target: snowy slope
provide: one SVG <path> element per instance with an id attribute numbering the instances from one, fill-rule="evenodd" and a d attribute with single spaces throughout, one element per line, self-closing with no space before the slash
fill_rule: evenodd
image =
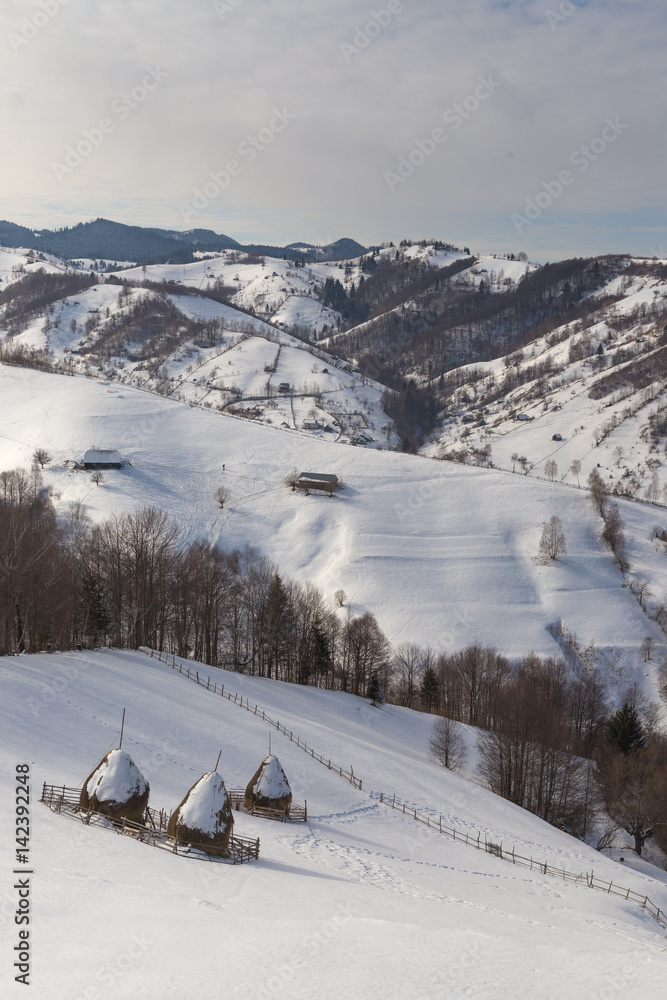
<path id="1" fill-rule="evenodd" d="M 667 282 L 650 274 L 616 278 L 599 290 L 596 297 L 623 295 L 619 301 L 602 309 L 584 329 L 577 323 L 554 330 L 548 338 L 538 338 L 518 354 L 464 367 L 449 374 L 464 385 L 455 396 L 450 414 L 422 450 L 425 455 L 451 455 L 465 447 L 491 445 L 493 465 L 507 470 L 517 466 L 512 455 L 526 456 L 532 475 L 546 476 L 546 462 L 556 462 L 556 478 L 571 484 L 585 483 L 592 468 L 599 468 L 610 489 L 642 497 L 657 471 L 656 498 L 667 499 L 663 446 L 653 443 L 646 431 L 649 415 L 667 404 L 667 396 L 661 351 L 664 321 L 658 319 L 667 299 Z M 540 365 L 551 367 L 541 379 L 534 377 L 506 393 L 498 391 L 509 368 L 521 375 Z M 656 369 L 653 382 L 650 376 L 639 385 L 633 383 L 633 371 L 638 361 Z M 635 260 L 634 265 L 650 264 L 657 271 L 664 262 Z M 611 364 L 617 352 L 628 360 Z M 572 471 L 572 462 L 581 462 L 580 474 Z M 604 388 L 611 377 L 616 389 Z"/>
<path id="2" fill-rule="evenodd" d="M 154 505 L 177 517 L 185 538 L 207 538 L 227 548 L 257 545 L 290 577 L 319 584 L 328 596 L 343 588 L 354 613 L 371 610 L 392 642 L 412 641 L 449 651 L 478 641 L 513 656 L 536 652 L 555 656 L 559 649 L 546 627 L 559 620 L 586 645 L 591 641 L 609 650 L 619 694 L 636 681 L 654 701 L 658 691 L 658 665 L 664 645 L 659 628 L 645 616 L 598 537 L 601 524 L 585 492 L 528 478 L 399 454 L 352 448 L 196 408 L 135 389 L 25 369 L 0 367 L 0 465 L 5 468 L 28 464 L 35 447 L 47 447 L 52 456 L 44 480 L 58 492 L 57 508 L 63 512 L 69 503 L 82 502 L 95 520 L 119 511 Z M 292 493 L 282 482 L 292 468 L 338 474 L 345 486 L 335 498 Z M 93 446 L 118 449 L 131 465 L 104 474 L 104 484 L 95 486 L 88 475 L 67 465 Z M 569 553 L 548 567 L 536 561 L 542 524 L 557 512 L 562 521 Z M 623 504 L 633 544 L 645 545 L 654 523 L 654 508 Z M 643 663 L 640 644 L 649 633 L 658 643 L 653 662 Z M 231 495 L 223 511 L 217 507 L 213 493 L 223 483 Z"/>
<path id="3" fill-rule="evenodd" d="M 35 350 L 47 350 L 60 370 L 71 372 L 97 372 L 117 382 L 137 386 L 192 403 L 220 410 L 233 405 L 240 413 L 250 411 L 253 419 L 277 426 L 284 425 L 327 440 L 350 441 L 372 447 L 394 446 L 398 440 L 391 422 L 380 405 L 385 387 L 348 370 L 350 366 L 255 317 L 207 297 L 174 293 L 165 295 L 140 288 L 120 289 L 117 284 L 101 283 L 58 301 L 47 321 L 41 316 L 30 322 L 11 342 Z M 185 319 L 203 323 L 217 322 L 218 328 L 210 347 L 186 338 L 176 350 L 166 351 L 161 359 L 145 359 L 140 343 L 110 356 L 108 350 L 97 351 L 97 342 L 116 321 L 126 318 L 132 309 L 146 302 L 161 306 L 166 298 Z M 316 304 L 314 298 L 298 297 L 300 302 Z M 285 393 L 280 388 L 281 384 L 290 387 Z"/>
<path id="4" fill-rule="evenodd" d="M 514 866 L 424 829 L 378 802 L 378 790 L 392 791 L 458 827 L 574 871 L 590 871 L 647 895 L 663 908 L 667 905 L 666 883 L 605 858 L 471 782 L 428 761 L 425 750 L 432 719 L 404 709 L 377 710 L 351 696 L 219 673 L 215 677 L 257 701 L 320 751 L 353 767 L 365 782 L 360 793 L 273 731 L 273 741 L 298 801 L 308 800 L 309 824 L 282 825 L 235 813 L 235 833 L 261 839 L 260 862 L 233 867 L 186 859 L 52 813 L 36 801 L 43 781 L 79 784 L 104 751 L 117 743 L 123 706 L 127 711 L 123 744 L 151 783 L 151 805 L 171 809 L 223 750 L 219 769 L 228 785 L 244 786 L 267 751 L 268 726 L 233 704 L 204 691 L 140 652 L 95 652 L 0 660 L 1 813 L 3 830 L 11 829 L 15 764 L 29 762 L 32 782 L 32 995 L 39 1000 L 130 998 L 137 1000 L 213 1000 L 228 994 L 243 1000 L 278 996 L 298 1000 L 445 998 L 471 997 L 498 1000 L 549 1000 L 622 994 L 643 1000 L 662 995 L 665 963 L 664 931 L 635 904 Z M 17 897 L 6 879 L 0 913 L 6 962 L 16 929 L 11 920 Z M 0 849 L 4 872 L 12 869 L 13 849 L 5 836 Z M 22 986 L 11 984 L 2 996 L 22 996 Z"/>

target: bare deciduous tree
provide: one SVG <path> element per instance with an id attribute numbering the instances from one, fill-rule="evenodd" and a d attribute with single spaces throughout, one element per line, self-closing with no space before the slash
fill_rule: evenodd
<path id="1" fill-rule="evenodd" d="M 94 471 L 91 477 L 91 481 L 97 486 L 101 485 L 104 481 L 104 477 L 101 471 Z"/>
<path id="2" fill-rule="evenodd" d="M 588 483 L 593 503 L 601 517 L 604 517 L 606 503 L 608 495 L 608 491 L 597 468 L 593 468 L 588 478 Z"/>
<path id="3" fill-rule="evenodd" d="M 661 491 L 657 472 L 654 472 L 651 480 L 645 491 L 646 499 L 650 502 L 659 502 Z"/>
<path id="4" fill-rule="evenodd" d="M 429 743 L 429 748 L 433 757 L 447 769 L 459 771 L 467 761 L 467 748 L 460 724 L 446 717 L 440 716 L 435 721 Z"/>
<path id="5" fill-rule="evenodd" d="M 566 544 L 561 521 L 557 515 L 553 515 L 549 521 L 544 523 L 539 548 L 540 557 L 544 560 L 556 560 L 558 556 L 566 554 Z"/>
<path id="6" fill-rule="evenodd" d="M 545 464 L 545 473 L 548 479 L 553 482 L 557 476 L 558 468 L 557 463 L 552 459 L 548 459 Z"/>
<path id="7" fill-rule="evenodd" d="M 634 849 L 640 857 L 645 842 L 654 836 L 656 825 L 664 825 L 667 820 L 667 775 L 655 746 L 631 754 L 613 753 L 599 764 L 599 780 L 607 811 L 611 818 L 634 839 Z"/>
<path id="8" fill-rule="evenodd" d="M 38 463 L 43 470 L 45 464 L 51 460 L 51 456 L 47 449 L 41 448 L 37 448 L 33 454 L 33 460 L 37 465 Z"/>
<path id="9" fill-rule="evenodd" d="M 404 643 L 396 650 L 392 662 L 394 681 L 394 695 L 399 705 L 410 708 L 414 706 L 421 686 L 424 669 L 424 654 L 422 649 L 414 643 Z"/>
<path id="10" fill-rule="evenodd" d="M 285 476 L 284 483 L 294 491 L 295 491 L 297 482 L 298 482 L 300 475 L 298 468 L 294 468 Z"/>
<path id="11" fill-rule="evenodd" d="M 646 663 L 651 660 L 655 644 L 655 640 L 651 636 L 647 636 L 642 642 L 641 649 L 642 647 L 643 658 Z"/>
<path id="12" fill-rule="evenodd" d="M 625 536 L 623 530 L 624 524 L 617 504 L 612 504 L 607 508 L 602 500 L 602 514 L 605 524 L 602 534 L 602 538 L 610 547 L 623 574 L 630 569 L 625 550 Z"/>
<path id="13" fill-rule="evenodd" d="M 222 486 L 216 489 L 215 496 L 216 501 L 220 507 L 222 509 L 229 498 L 229 490 L 225 487 Z"/>
<path id="14" fill-rule="evenodd" d="M 570 470 L 577 480 L 577 484 L 579 487 L 579 476 L 581 472 L 582 466 L 582 462 L 577 459 L 571 463 Z"/>

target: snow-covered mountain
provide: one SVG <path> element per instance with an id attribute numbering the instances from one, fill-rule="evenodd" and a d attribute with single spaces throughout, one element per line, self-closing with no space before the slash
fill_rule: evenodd
<path id="1" fill-rule="evenodd" d="M 630 569 L 623 577 L 599 537 L 601 524 L 583 490 L 589 471 L 596 467 L 613 493 L 662 499 L 663 371 L 661 318 L 667 286 L 664 263 L 616 258 L 538 268 L 525 261 L 472 256 L 442 244 L 401 244 L 350 261 L 305 264 L 227 249 L 186 264 L 151 265 L 105 276 L 29 250 L 0 252 L 0 328 L 5 334 L 0 403 L 4 467 L 28 463 L 36 446 L 52 452 L 45 479 L 58 492 L 60 508 L 80 500 L 99 518 L 114 509 L 156 505 L 175 515 L 188 539 L 204 535 L 228 545 L 258 544 L 290 577 L 318 582 L 329 595 L 343 588 L 356 611 L 372 610 L 392 642 L 413 641 L 443 650 L 481 641 L 512 655 L 559 651 L 549 627 L 559 622 L 585 645 L 593 641 L 617 674 L 618 693 L 635 681 L 655 701 L 661 681 L 655 660 L 644 664 L 640 646 L 646 635 L 664 641 L 654 619 L 667 597 L 663 554 L 667 520 L 661 505 L 621 501 Z M 407 382 L 379 378 L 417 360 L 418 335 L 411 335 L 372 379 L 366 355 L 337 357 L 333 350 L 379 336 L 384 307 L 408 329 L 423 322 L 427 299 L 439 316 L 477 316 L 469 350 L 490 352 L 491 359 L 425 376 L 421 366 Z M 282 480 L 294 468 L 339 474 L 346 490 L 332 502 L 291 495 Z M 93 445 L 119 449 L 132 463 L 98 488 L 70 465 Z M 536 563 L 541 525 L 556 513 L 563 522 L 569 555 L 555 567 Z M 405 447 L 402 422 L 428 410 L 436 425 L 417 457 L 395 453 Z M 355 326 L 325 300 L 324 288 L 346 311 L 355 295 L 375 295 L 377 316 Z M 547 328 L 521 348 L 493 356 L 494 344 L 516 343 L 531 333 L 518 322 L 539 317 Z M 213 502 L 224 462 L 231 501 L 222 513 Z M 453 318 L 440 341 L 464 350 Z M 307 316 L 307 341 L 290 332 Z M 60 374 L 33 372 L 15 363 L 40 365 Z M 570 320 L 558 326 L 562 306 Z M 436 458 L 454 458 L 468 469 Z"/>
<path id="2" fill-rule="evenodd" d="M 560 326 L 514 353 L 448 372 L 451 394 L 447 411 L 423 452 L 460 461 L 493 463 L 497 467 L 574 484 L 585 484 L 591 469 L 597 468 L 615 494 L 666 501 L 667 477 L 664 470 L 667 401 L 665 327 L 667 308 L 667 262 L 636 260 L 590 298 L 587 322 L 577 321 Z"/>

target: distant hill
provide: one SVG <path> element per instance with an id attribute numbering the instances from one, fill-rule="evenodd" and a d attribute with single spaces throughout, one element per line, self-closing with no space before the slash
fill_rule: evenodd
<path id="1" fill-rule="evenodd" d="M 298 242 L 287 247 L 260 245 L 244 246 L 229 236 L 205 229 L 196 229 L 183 232 L 127 225 L 99 218 L 92 221 L 57 230 L 34 230 L 6 221 L 0 221 L 0 245 L 11 247 L 34 247 L 69 260 L 85 258 L 154 263 L 172 261 L 187 262 L 195 251 L 217 252 L 226 249 L 242 249 L 275 257 L 304 258 L 311 260 L 334 260 L 358 256 L 365 252 L 365 248 L 354 240 L 345 239 L 321 248 Z"/>

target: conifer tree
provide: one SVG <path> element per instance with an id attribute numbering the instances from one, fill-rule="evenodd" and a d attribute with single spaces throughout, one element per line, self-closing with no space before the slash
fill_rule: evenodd
<path id="1" fill-rule="evenodd" d="M 636 709 L 626 702 L 608 721 L 605 735 L 607 743 L 620 753 L 627 755 L 644 749 L 646 745 L 646 738 L 642 724 Z"/>
<path id="2" fill-rule="evenodd" d="M 436 705 L 438 698 L 440 685 L 439 680 L 433 668 L 429 666 L 425 671 L 420 692 L 422 703 L 427 712 L 432 713 Z"/>
<path id="3" fill-rule="evenodd" d="M 370 678 L 367 691 L 367 698 L 372 701 L 373 705 L 377 707 L 385 701 L 384 695 L 377 672 L 373 672 Z"/>

